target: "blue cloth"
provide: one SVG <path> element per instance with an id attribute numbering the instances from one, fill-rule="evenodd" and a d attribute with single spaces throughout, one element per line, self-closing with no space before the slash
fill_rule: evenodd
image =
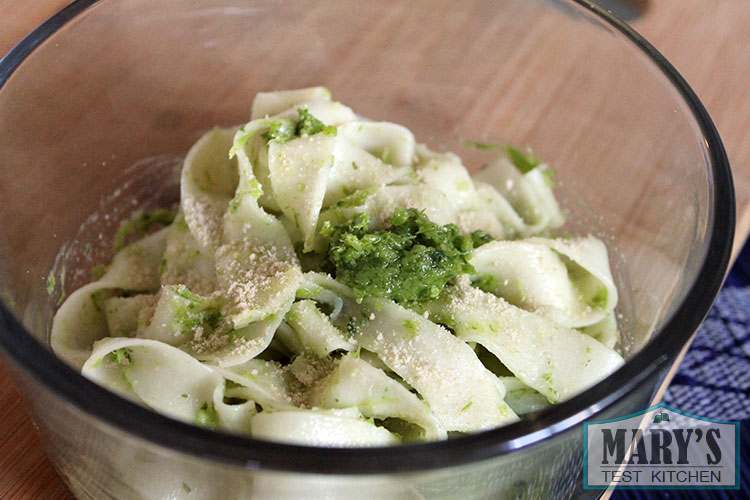
<path id="1" fill-rule="evenodd" d="M 735 263 L 715 303 L 689 349 L 667 391 L 663 401 L 670 406 L 698 415 L 716 419 L 741 421 L 740 435 L 741 490 L 615 490 L 611 500 L 729 499 L 750 498 L 750 242 L 748 242 Z"/>

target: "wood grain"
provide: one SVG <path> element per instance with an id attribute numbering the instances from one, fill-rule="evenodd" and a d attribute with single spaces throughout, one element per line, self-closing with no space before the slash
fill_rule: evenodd
<path id="1" fill-rule="evenodd" d="M 747 79 L 750 74 L 750 3 L 745 0 L 724 0 L 720 2 L 707 2 L 703 0 L 653 0 L 637 4 L 647 6 L 642 16 L 632 21 L 633 26 L 655 45 L 683 75 L 703 101 L 714 120 L 724 141 L 734 172 L 737 197 L 738 221 L 734 256 L 741 247 L 750 231 L 750 133 L 750 94 L 746 90 Z M 43 453 L 41 444 L 23 405 L 0 360 L 0 414 L 4 417 L 0 429 L 0 498 L 11 500 L 29 499 L 62 500 L 72 498 Z M 66 4 L 67 0 L 39 0 L 35 2 L 18 2 L 11 0 L 0 0 L 0 53 L 5 53 L 28 32 Z M 672 370 L 664 386 L 671 380 Z"/>
<path id="2" fill-rule="evenodd" d="M 10 382 L 6 369 L 0 361 L 0 415 L 4 416 L 0 430 L 0 498 L 18 500 L 62 500 L 72 498 L 44 454 L 39 437 L 15 388 Z"/>

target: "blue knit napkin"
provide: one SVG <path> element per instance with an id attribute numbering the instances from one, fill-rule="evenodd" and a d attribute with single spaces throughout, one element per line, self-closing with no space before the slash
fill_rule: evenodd
<path id="1" fill-rule="evenodd" d="M 683 360 L 663 399 L 666 404 L 695 415 L 722 420 L 741 420 L 740 439 L 741 490 L 616 490 L 611 500 L 723 499 L 750 498 L 750 241 L 744 248 L 734 265 L 714 305 Z"/>

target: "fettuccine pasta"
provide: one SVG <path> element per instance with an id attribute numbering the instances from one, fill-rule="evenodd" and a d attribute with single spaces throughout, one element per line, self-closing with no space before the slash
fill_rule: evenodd
<path id="1" fill-rule="evenodd" d="M 615 349 L 619 336 L 615 312 L 618 298 L 605 245 L 594 236 L 552 237 L 566 220 L 551 190 L 549 167 L 532 155 L 506 146 L 499 157 L 472 177 L 456 154 L 431 151 L 400 124 L 364 120 L 321 87 L 257 94 L 247 125 L 207 132 L 187 153 L 181 175 L 181 201 L 172 222 L 122 248 L 99 279 L 76 290 L 62 305 L 52 321 L 51 344 L 56 354 L 88 378 L 130 400 L 178 420 L 263 439 L 315 446 L 388 446 L 403 442 L 435 440 L 505 425 L 573 396 L 604 378 L 624 362 Z"/>

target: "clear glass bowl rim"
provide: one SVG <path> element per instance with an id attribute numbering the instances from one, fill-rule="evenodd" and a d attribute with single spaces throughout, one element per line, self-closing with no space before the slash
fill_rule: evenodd
<path id="1" fill-rule="evenodd" d="M 706 143 L 711 166 L 709 180 L 713 187 L 708 248 L 696 279 L 682 302 L 648 343 L 648 349 L 643 348 L 618 370 L 588 390 L 529 419 L 503 427 L 445 441 L 384 448 L 318 448 L 269 442 L 205 429 L 168 418 L 119 397 L 85 378 L 58 359 L 28 333 L 6 306 L 0 300 L 0 348 L 28 376 L 82 411 L 126 433 L 172 450 L 200 458 L 243 467 L 283 471 L 328 474 L 379 474 L 423 471 L 458 466 L 507 454 L 559 434 L 595 415 L 615 402 L 624 398 L 674 359 L 703 321 L 722 285 L 730 258 L 735 226 L 735 204 L 732 177 L 725 149 L 714 125 L 705 108 L 680 74 L 653 46 L 625 23 L 597 5 L 585 0 L 562 0 L 586 10 L 634 43 L 669 80 L 693 113 Z M 54 15 L 19 42 L 0 62 L 0 90 L 11 75 L 35 48 L 80 13 L 101 0 L 76 0 Z"/>

